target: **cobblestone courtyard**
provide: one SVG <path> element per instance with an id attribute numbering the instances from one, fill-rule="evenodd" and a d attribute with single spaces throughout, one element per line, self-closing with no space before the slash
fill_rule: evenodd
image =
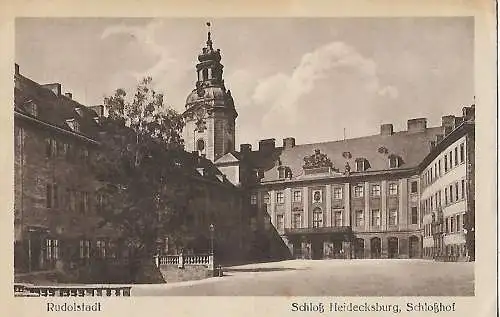
<path id="1" fill-rule="evenodd" d="M 132 295 L 139 296 L 159 296 L 170 295 L 187 296 L 191 295 L 200 296 L 206 295 L 223 296 L 239 295 L 244 296 L 406 296 L 474 296 L 474 263 L 455 262 L 436 262 L 423 260 L 291 260 L 287 261 L 252 264 L 226 268 L 225 276 L 221 278 L 212 278 L 203 280 L 160 285 L 137 285 L 132 288 Z"/>

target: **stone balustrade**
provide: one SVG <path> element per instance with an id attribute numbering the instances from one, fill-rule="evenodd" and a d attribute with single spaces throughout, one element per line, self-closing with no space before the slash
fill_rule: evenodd
<path id="1" fill-rule="evenodd" d="M 40 286 L 21 284 L 14 284 L 14 290 L 15 296 L 35 296 L 50 297 L 57 296 L 61 297 L 72 296 L 76 296 L 80 297 L 87 296 L 130 296 L 131 286 Z"/>
<path id="2" fill-rule="evenodd" d="M 158 256 L 159 265 L 165 265 L 169 264 L 171 265 L 175 265 L 179 264 L 179 256 L 177 255 L 161 255 L 163 256 Z"/>
<path id="3" fill-rule="evenodd" d="M 209 259 L 209 255 L 184 255 L 184 262 L 185 264 L 194 265 L 209 265 L 210 260 Z"/>

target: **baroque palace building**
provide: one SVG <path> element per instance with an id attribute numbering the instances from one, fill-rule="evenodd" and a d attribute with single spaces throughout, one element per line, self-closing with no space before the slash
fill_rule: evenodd
<path id="1" fill-rule="evenodd" d="M 260 140 L 258 150 L 252 150 L 251 144 L 241 144 L 238 152 L 234 150 L 236 112 L 234 100 L 224 84 L 220 49 L 214 49 L 210 31 L 206 44 L 198 58 L 199 62 L 196 66 L 197 79 L 195 87 L 186 100 L 184 139 L 187 151 L 195 151 L 213 161 L 220 171 L 236 186 L 244 190 L 250 209 L 251 243 L 255 256 L 290 258 L 412 258 L 429 257 L 439 259 L 464 259 L 473 254 L 473 242 L 474 214 L 474 106 L 463 108 L 463 117 L 443 116 L 441 126 L 428 127 L 426 118 L 409 119 L 405 131 L 394 131 L 392 123 L 381 125 L 379 134 L 352 139 L 312 144 L 296 144 L 294 138 L 285 138 L 281 147 L 276 146 L 275 139 Z"/>

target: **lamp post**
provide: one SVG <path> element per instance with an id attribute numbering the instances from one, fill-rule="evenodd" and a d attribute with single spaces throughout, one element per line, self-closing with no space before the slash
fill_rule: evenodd
<path id="1" fill-rule="evenodd" d="M 210 254 L 213 255 L 214 253 L 214 238 L 215 226 L 212 222 L 209 227 L 210 233 Z"/>

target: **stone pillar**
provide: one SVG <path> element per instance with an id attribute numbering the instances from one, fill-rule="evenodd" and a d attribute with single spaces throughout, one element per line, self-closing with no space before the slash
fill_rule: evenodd
<path id="1" fill-rule="evenodd" d="M 343 222 L 344 226 L 348 226 L 350 225 L 354 226 L 354 223 L 351 224 L 352 214 L 351 216 L 350 196 L 350 188 L 349 183 L 345 183 L 343 192 L 344 198 L 344 203 Z"/>
<path id="2" fill-rule="evenodd" d="M 291 188 L 286 188 L 284 192 L 285 205 L 285 209 L 284 216 L 285 217 L 284 222 L 284 228 L 291 228 L 292 226 L 292 206 L 291 208 L 292 202 L 292 193 Z"/>
<path id="3" fill-rule="evenodd" d="M 309 222 L 310 224 L 309 218 L 310 220 L 309 213 L 309 198 L 308 187 L 304 187 L 303 190 L 303 196 L 302 194 L 303 200 L 303 204 L 304 202 L 303 209 L 304 210 L 303 217 L 303 224 L 304 228 L 309 228 Z"/>
<path id="4" fill-rule="evenodd" d="M 326 217 L 326 221 L 325 223 L 326 227 L 330 227 L 333 226 L 332 219 L 332 196 L 331 198 L 332 191 L 331 184 L 327 184 L 326 187 L 326 191 L 325 200 L 326 200 L 325 204 L 326 208 L 325 213 Z"/>
<path id="5" fill-rule="evenodd" d="M 178 268 L 183 269 L 184 267 L 184 258 L 183 253 L 182 251 L 179 255 L 179 259 Z M 213 255 L 211 255 L 212 259 L 213 262 Z"/>
<path id="6" fill-rule="evenodd" d="M 275 211 L 276 199 L 276 191 L 274 190 L 270 190 L 269 193 L 269 210 L 268 210 L 270 218 L 271 218 L 271 222 L 274 227 L 276 227 L 276 215 Z"/>
<path id="7" fill-rule="evenodd" d="M 343 241 L 342 244 L 343 253 L 345 258 L 347 259 L 351 259 L 351 242 L 349 241 Z"/>
<path id="8" fill-rule="evenodd" d="M 370 195 L 369 186 L 369 182 L 365 182 L 364 185 L 364 195 L 365 211 L 364 210 L 365 231 L 370 231 L 370 224 L 371 220 L 370 216 L 369 195 Z"/>
<path id="9" fill-rule="evenodd" d="M 388 258 L 388 237 L 384 236 L 382 236 L 380 237 L 381 241 L 381 258 Z"/>
<path id="10" fill-rule="evenodd" d="M 386 231 L 388 227 L 388 218 L 387 197 L 387 182 L 386 180 L 382 180 L 381 187 L 381 227 L 383 231 Z"/>
<path id="11" fill-rule="evenodd" d="M 367 259 L 371 258 L 371 242 L 369 238 L 365 238 L 364 241 L 364 258 Z"/>

